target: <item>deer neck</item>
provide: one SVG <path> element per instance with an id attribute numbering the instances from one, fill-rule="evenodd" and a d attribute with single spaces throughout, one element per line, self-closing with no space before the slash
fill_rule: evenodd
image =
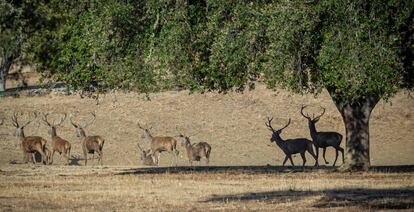
<path id="1" fill-rule="evenodd" d="M 192 147 L 191 143 L 190 143 L 189 139 L 186 139 L 185 144 L 186 149 L 191 149 Z"/>
<path id="2" fill-rule="evenodd" d="M 51 127 L 49 132 L 52 138 L 57 136 L 56 129 L 55 127 Z"/>
<path id="3" fill-rule="evenodd" d="M 86 138 L 86 135 L 85 131 L 81 128 L 78 129 L 78 134 L 80 139 L 83 140 Z"/>
<path id="4" fill-rule="evenodd" d="M 316 124 L 311 121 L 309 121 L 308 124 L 309 124 L 310 134 L 312 138 L 314 141 L 317 140 L 317 135 Z"/>
<path id="5" fill-rule="evenodd" d="M 280 147 L 284 146 L 285 140 L 283 140 L 279 134 L 275 133 L 272 135 L 272 137 L 273 141 Z"/>
<path id="6" fill-rule="evenodd" d="M 23 128 L 18 128 L 17 130 L 17 134 L 16 134 L 20 141 L 23 142 L 25 138 L 25 136 Z"/>

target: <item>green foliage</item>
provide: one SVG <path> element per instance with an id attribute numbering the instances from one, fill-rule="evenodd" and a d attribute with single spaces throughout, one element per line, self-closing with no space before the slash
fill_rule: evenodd
<path id="1" fill-rule="evenodd" d="M 252 87 L 257 80 L 264 81 L 272 88 L 281 87 L 297 92 L 307 92 L 318 93 L 324 87 L 333 88 L 337 94 L 347 98 L 360 97 L 373 92 L 385 99 L 402 87 L 413 88 L 413 3 L 409 1 L 377 1 L 373 2 L 357 1 L 229 1 L 208 0 L 202 1 L 176 0 L 118 1 L 73 1 L 50 1 L 39 7 L 46 18 L 43 25 L 47 26 L 33 38 L 32 52 L 42 72 L 56 79 L 65 81 L 73 87 L 89 90 L 102 90 L 114 88 L 151 92 L 167 89 L 215 90 L 226 91 L 233 89 L 242 90 L 247 86 Z"/>

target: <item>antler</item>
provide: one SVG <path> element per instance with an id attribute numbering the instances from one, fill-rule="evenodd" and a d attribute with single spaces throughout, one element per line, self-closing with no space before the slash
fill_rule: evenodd
<path id="1" fill-rule="evenodd" d="M 79 123 L 75 123 L 72 119 L 73 115 L 71 114 L 69 118 L 72 125 L 76 128 L 85 128 L 94 122 L 96 118 L 96 116 L 94 112 L 91 112 L 92 117 L 93 116 L 91 121 L 90 121 L 87 123 L 82 125 Z M 59 124 L 66 118 L 66 112 L 65 115 L 63 119 L 61 119 L 61 122 Z"/>
<path id="2" fill-rule="evenodd" d="M 323 116 L 326 110 L 324 107 L 320 106 L 321 107 L 323 111 L 322 112 L 319 116 L 318 116 L 313 119 L 318 119 L 322 116 Z"/>
<path id="3" fill-rule="evenodd" d="M 12 117 L 12 123 L 15 127 L 19 128 L 19 127 L 23 128 L 29 124 L 34 120 L 36 119 L 38 114 L 35 112 L 33 112 L 33 117 L 29 119 L 26 123 L 20 126 L 20 124 L 18 122 L 17 116 L 18 118 L 19 113 L 18 112 L 14 112 L 13 116 Z M 20 113 L 21 116 L 23 114 L 21 113 Z"/>
<path id="4" fill-rule="evenodd" d="M 310 120 L 314 119 L 312 120 L 318 119 L 322 116 L 323 116 L 325 112 L 325 107 L 324 109 L 321 105 L 320 107 L 324 110 L 323 111 L 320 115 L 315 117 L 315 114 L 312 114 L 312 118 L 313 117 L 312 119 L 307 113 L 306 116 L 303 112 L 303 111 L 307 106 L 308 105 L 304 106 L 302 104 L 301 111 L 302 116 L 303 116 L 308 119 Z"/>
<path id="5" fill-rule="evenodd" d="M 137 144 L 138 148 L 142 151 L 144 151 L 140 146 L 138 142 Z"/>
<path id="6" fill-rule="evenodd" d="M 305 105 L 302 105 L 301 110 L 300 112 L 302 116 L 308 119 L 311 119 L 307 113 L 306 116 L 303 112 L 303 110 L 309 105 L 303 106 Z"/>
<path id="7" fill-rule="evenodd" d="M 96 118 L 96 116 L 95 112 L 94 112 L 89 113 L 93 116 L 92 120 L 84 125 L 83 126 L 82 128 L 85 128 L 94 122 Z"/>
<path id="8" fill-rule="evenodd" d="M 282 128 L 277 131 L 280 131 L 284 129 L 289 126 L 291 122 L 291 118 L 289 118 L 289 120 L 287 124 Z"/>
<path id="9" fill-rule="evenodd" d="M 72 119 L 73 116 L 72 113 L 69 117 L 71 124 L 76 128 L 78 128 L 78 124 L 74 123 Z"/>
<path id="10" fill-rule="evenodd" d="M 277 131 L 275 130 L 274 129 L 271 125 L 271 123 L 273 119 L 273 117 L 271 118 L 267 117 L 267 122 L 268 120 L 267 124 L 265 121 L 265 125 L 272 131 Z"/>

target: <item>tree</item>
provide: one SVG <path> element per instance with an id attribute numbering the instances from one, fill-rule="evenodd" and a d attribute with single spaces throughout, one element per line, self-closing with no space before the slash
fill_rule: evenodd
<path id="1" fill-rule="evenodd" d="M 20 52 L 22 37 L 21 29 L 16 22 L 20 19 L 21 11 L 13 5 L 3 0 L 0 4 L 0 12 L 3 16 L 0 16 L 0 69 L 0 92 L 5 90 L 6 82 L 6 78 L 9 72 L 10 68 L 14 61 L 18 56 Z"/>
<path id="2" fill-rule="evenodd" d="M 270 33 L 271 45 L 267 52 L 271 59 L 266 64 L 272 68 L 267 69 L 267 75 L 271 86 L 283 81 L 285 86 L 296 91 L 312 91 L 323 87 L 327 89 L 342 116 L 346 131 L 346 164 L 343 169 L 366 169 L 370 166 L 369 153 L 369 121 L 371 112 L 379 100 L 388 98 L 402 88 L 413 88 L 413 10 L 414 6 L 412 2 L 400 1 L 377 1 L 373 2 L 359 1 L 328 1 L 302 2 L 292 3 L 288 1 L 284 2 L 269 9 L 277 14 L 271 17 Z"/>
<path id="3" fill-rule="evenodd" d="M 413 27 L 414 2 L 401 0 L 368 2 L 347 0 L 343 1 L 324 0 L 306 1 L 222 1 L 216 0 L 194 1 L 190 0 L 134 1 L 109 1 L 51 2 L 45 5 L 50 9 L 49 17 L 62 17 L 53 31 L 49 29 L 39 35 L 34 55 L 41 71 L 56 79 L 64 81 L 74 88 L 97 90 L 116 88 L 149 92 L 165 89 L 189 89 L 196 91 L 218 90 L 224 92 L 235 89 L 242 92 L 246 87 L 253 88 L 257 80 L 266 82 L 269 88 L 286 88 L 293 92 L 318 94 L 323 89 L 327 89 L 343 118 L 346 131 L 346 169 L 366 169 L 369 165 L 369 119 L 372 110 L 381 99 L 386 100 L 402 88 L 414 89 L 413 59 L 414 47 Z"/>

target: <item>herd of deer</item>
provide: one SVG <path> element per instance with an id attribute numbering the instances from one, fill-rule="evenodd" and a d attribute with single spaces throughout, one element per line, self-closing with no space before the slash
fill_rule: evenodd
<path id="1" fill-rule="evenodd" d="M 308 124 L 312 140 L 304 138 L 289 139 L 285 140 L 280 137 L 281 132 L 291 124 L 291 118 L 284 127 L 277 129 L 272 127 L 273 118 L 268 118 L 265 124 L 272 133 L 270 141 L 275 142 L 280 149 L 285 153 L 283 167 L 289 158 L 293 167 L 292 154 L 300 154 L 303 160 L 303 167 L 306 162 L 305 152 L 311 153 L 315 160 L 315 166 L 318 166 L 319 148 L 323 148 L 323 157 L 326 164 L 328 164 L 325 155 L 327 147 L 333 147 L 336 151 L 336 157 L 333 166 L 335 166 L 338 156 L 338 152 L 342 152 L 342 160 L 344 163 L 344 150 L 340 146 L 342 139 L 342 135 L 336 132 L 318 132 L 315 125 L 325 113 L 325 107 L 320 115 L 311 117 L 303 111 L 308 106 L 302 106 L 300 114 L 308 120 Z M 68 165 L 70 160 L 71 143 L 57 135 L 56 129 L 61 126 L 67 116 L 66 112 L 56 123 L 49 120 L 49 113 L 41 115 L 41 119 L 45 125 L 49 127 L 48 133 L 51 137 L 52 147 L 50 151 L 46 146 L 47 140 L 39 136 L 25 136 L 24 132 L 24 128 L 38 117 L 40 113 L 35 113 L 23 124 L 19 123 L 18 118 L 23 114 L 15 112 L 11 119 L 13 126 L 17 129 L 16 134 L 20 141 L 23 153 L 23 161 L 26 163 L 31 162 L 36 163 L 34 155 L 37 153 L 41 155 L 41 162 L 45 164 L 53 164 L 54 153 L 57 152 L 64 156 Z M 150 131 L 153 127 L 144 127 L 139 123 L 137 123 L 139 128 L 143 130 L 142 138 L 146 138 L 150 140 L 150 149 L 145 150 L 137 143 L 138 148 L 141 154 L 140 159 L 144 165 L 155 166 L 159 165 L 160 153 L 167 152 L 175 156 L 175 165 L 177 165 L 177 159 L 179 152 L 177 149 L 177 141 L 174 137 L 168 136 L 153 136 Z M 72 125 L 76 130 L 76 134 L 80 141 L 82 147 L 85 163 L 87 165 L 87 156 L 96 152 L 98 155 L 98 161 L 102 166 L 103 147 L 105 140 L 100 136 L 87 136 L 84 129 L 95 121 L 96 117 L 95 113 L 91 113 L 92 119 L 84 124 L 74 122 L 72 115 L 69 118 Z M 195 135 L 187 136 L 177 130 L 178 136 L 183 139 L 182 143 L 185 147 L 190 165 L 195 161 L 205 160 L 208 165 L 211 151 L 211 147 L 207 142 L 191 143 L 190 137 Z M 0 126 L 5 120 L 0 119 Z M 313 145 L 316 149 L 316 155 L 313 150 Z"/>

